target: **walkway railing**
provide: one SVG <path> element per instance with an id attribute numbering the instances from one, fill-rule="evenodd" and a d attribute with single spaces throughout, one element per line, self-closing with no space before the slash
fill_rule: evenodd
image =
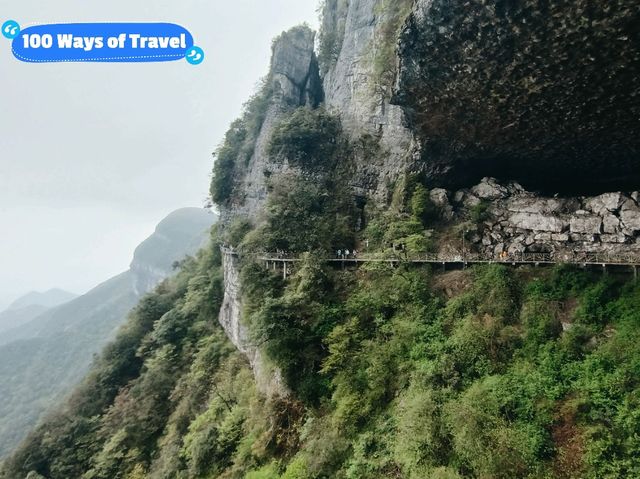
<path id="1" fill-rule="evenodd" d="M 561 253 L 530 252 L 496 255 L 491 255 L 466 252 L 407 254 L 400 252 L 394 253 L 370 253 L 345 255 L 323 258 L 327 262 L 350 263 L 383 262 L 390 263 L 399 263 L 403 262 L 445 264 L 451 263 L 459 264 L 495 263 L 518 264 L 561 264 L 600 265 L 605 266 L 609 265 L 640 266 L 640 253 L 593 253 L 589 252 Z M 258 260 L 269 262 L 295 263 L 302 260 L 300 256 L 279 252 L 263 252 L 254 254 Z M 237 255 L 237 251 L 232 248 L 222 247 L 221 249 L 224 254 Z"/>

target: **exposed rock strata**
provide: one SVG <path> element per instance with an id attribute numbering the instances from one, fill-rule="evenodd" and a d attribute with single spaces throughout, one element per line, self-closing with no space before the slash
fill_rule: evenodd
<path id="1" fill-rule="evenodd" d="M 379 12 L 380 0 L 350 0 L 348 1 L 328 2 L 325 8 L 323 29 L 341 31 L 341 46 L 335 62 L 325 75 L 323 81 L 327 107 L 339 114 L 346 131 L 354 141 L 364 135 L 370 135 L 378 141 L 383 154 L 375 156 L 368 155 L 358 160 L 351 181 L 352 188 L 363 195 L 373 197 L 379 201 L 386 198 L 388 193 L 388 184 L 396 180 L 412 167 L 414 149 L 411 132 L 405 127 L 404 113 L 400 107 L 390 104 L 388 93 L 378 83 L 373 73 L 372 64 L 381 39 L 379 30 L 386 20 Z"/>
<path id="2" fill-rule="evenodd" d="M 638 192 L 628 194 L 619 192 L 607 193 L 593 197 L 553 198 L 539 196 L 526 191 L 517 183 L 501 184 L 493 178 L 484 178 L 481 183 L 471 188 L 445 194 L 436 188 L 437 196 L 440 200 L 436 203 L 446 216 L 458 222 L 468 220 L 473 216 L 471 211 L 482 203 L 486 209 L 486 216 L 472 236 L 472 243 L 477 250 L 487 254 L 495 254 L 505 250 L 510 253 L 529 252 L 565 252 L 640 253 L 640 208 L 637 202 Z M 452 198 L 449 203 L 443 199 Z"/>
<path id="3" fill-rule="evenodd" d="M 526 180 L 537 189 L 566 192 L 571 184 L 582 194 L 593 188 L 602 191 L 640 184 L 639 141 L 640 113 L 640 69 L 638 8 L 629 0 L 603 5 L 585 1 L 472 2 L 464 0 L 417 0 L 399 44 L 399 73 L 394 100 L 374 76 L 372 67 L 385 19 L 378 0 L 326 0 L 322 30 L 334 36 L 335 55 L 320 75 L 313 34 L 307 27 L 297 27 L 279 37 L 274 44 L 269 79 L 273 93 L 250 158 L 236 161 L 235 182 L 230 201 L 221 211 L 223 225 L 242 217 L 259 223 L 267 199 L 267 178 L 296 172 L 285 162 L 271 161 L 266 152 L 274 127 L 296 107 L 324 104 L 341 122 L 353 144 L 375 144 L 375 149 L 354 154 L 347 177 L 351 194 L 360 205 L 370 201 L 383 205 L 391 196 L 392 185 L 406 174 L 420 172 L 433 187 L 429 194 L 446 221 L 468 221 L 473 209 L 488 206 L 486 219 L 471 236 L 474 248 L 491 254 L 501 251 L 635 251 L 639 250 L 640 214 L 638 193 L 609 193 L 595 197 L 563 198 L 535 196 L 518 184 L 486 179 L 470 189 L 448 191 L 440 187 L 459 188 L 472 185 L 485 176 Z M 277 374 L 267 373 L 261 357 L 243 325 L 237 261 L 225 255 L 225 297 L 219 320 L 236 346 L 249 357 L 262 390 L 279 392 L 282 385 Z"/>

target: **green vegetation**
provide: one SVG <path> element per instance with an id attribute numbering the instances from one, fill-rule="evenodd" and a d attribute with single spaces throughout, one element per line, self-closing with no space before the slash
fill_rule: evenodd
<path id="1" fill-rule="evenodd" d="M 24 477 L 31 469 L 47 478 L 282 478 L 483 477 L 507 478 L 530 477 L 634 477 L 640 473 L 637 455 L 640 346 L 640 286 L 567 268 L 521 272 L 496 265 L 441 276 L 421 267 L 375 268 L 354 273 L 331 269 L 309 254 L 289 281 L 247 259 L 242 270 L 247 324 L 294 394 L 289 399 L 267 399 L 256 391 L 246 360 L 234 351 L 214 321 L 221 301 L 220 259 L 214 249 L 185 264 L 177 277 L 144 300 L 63 411 L 49 418 L 5 465 L 4 478 Z M 459 281 L 459 274 L 468 276 L 470 286 L 449 297 L 440 292 L 441 282 Z"/>
<path id="2" fill-rule="evenodd" d="M 251 157 L 272 96 L 271 78 L 267 77 L 263 81 L 259 90 L 249 101 L 245 103 L 241 117 L 233 122 L 226 134 L 223 142 L 214 153 L 215 160 L 213 170 L 213 175 L 210 190 L 212 200 L 219 205 L 225 204 L 230 198 L 234 187 L 237 170 L 247 164 Z"/>
<path id="3" fill-rule="evenodd" d="M 390 252 L 400 247 L 408 254 L 419 254 L 432 251 L 434 246 L 433 242 L 425 229 L 434 227 L 439 221 L 439 210 L 430 199 L 428 190 L 419 182 L 417 177 L 409 176 L 402 181 L 396 186 L 391 206 L 387 212 L 371 211 L 371 217 L 362 236 L 372 250 Z"/>
<path id="4" fill-rule="evenodd" d="M 319 5 L 318 9 L 321 14 L 321 23 L 322 27 L 319 33 L 318 59 L 322 73 L 325 73 L 334 66 L 338 58 L 344 37 L 345 31 L 345 21 L 349 0 L 322 0 Z"/>
<path id="5" fill-rule="evenodd" d="M 396 72 L 396 48 L 397 42 L 402 26 L 410 13 L 413 5 L 413 0 L 380 0 L 375 11 L 383 20 L 375 33 L 377 38 L 375 44 L 371 46 L 373 57 L 372 66 L 374 78 L 376 78 L 376 88 L 380 90 L 387 100 L 391 93 L 391 88 L 395 80 Z"/>
<path id="6" fill-rule="evenodd" d="M 134 287 L 143 288 L 158 273 L 172 271 L 172 261 L 181 259 L 187 254 L 194 254 L 207 238 L 213 216 L 198 208 L 174 211 L 158 224 L 156 232 L 140 244 L 135 251 L 134 270 L 117 275 L 82 295 L 57 307 L 42 311 L 28 322 L 9 331 L 3 331 L 0 338 L 0 459 L 10 453 L 36 425 L 49 409 L 66 397 L 88 372 L 94 356 L 103 350 L 139 299 Z M 149 277 L 148 270 L 156 272 Z"/>
<path id="7" fill-rule="evenodd" d="M 339 248 L 352 247 L 355 239 L 354 226 L 355 208 L 340 194 L 328 194 L 334 187 L 329 180 L 321 181 L 299 178 L 293 175 L 280 178 L 273 184 L 268 202 L 265 222 L 256 230 L 247 235 L 242 245 L 247 251 L 275 251 L 279 250 L 295 253 L 323 250 L 325 253 Z"/>
<path id="8" fill-rule="evenodd" d="M 565 267 L 512 269 L 500 264 L 438 274 L 427 267 L 400 261 L 398 265 L 371 263 L 353 271 L 321 260 L 338 249 L 367 247 L 390 254 L 427 252 L 432 246 L 427 229 L 438 225 L 438 213 L 420 179 L 412 175 L 397 182 L 388 208 L 358 207 L 345 184 L 350 163 L 361 147 L 344 142 L 339 121 L 324 110 L 299 109 L 277 127 L 268 150 L 273 159 L 285 159 L 303 170 L 269 176 L 267 205 L 256 225 L 241 220 L 231 225 L 221 238 L 238 247 L 244 324 L 268 367 L 274 367 L 290 394 L 266 396 L 257 390 L 247 360 L 232 348 L 215 321 L 222 302 L 221 257 L 216 245 L 184 263 L 178 275 L 144 300 L 65 407 L 37 429 L 3 467 L 1 478 L 16 479 L 32 471 L 49 479 L 135 479 L 143 478 L 218 479 L 537 478 L 620 478 L 640 476 L 640 327 L 640 285 Z M 261 115 L 250 114 L 234 126 L 226 139 L 230 169 L 217 162 L 212 194 L 217 202 L 228 201 L 242 149 L 253 141 L 249 120 Z M 303 255 L 286 276 L 266 267 L 254 253 L 278 251 Z M 410 2 L 381 2 L 390 33 L 396 32 Z M 481 221 L 485 204 L 473 211 L 474 221 Z M 363 138 L 362 151 L 374 142 Z"/>
<path id="9" fill-rule="evenodd" d="M 268 153 L 273 159 L 284 158 L 288 160 L 290 164 L 310 170 L 326 168 L 331 166 L 340 148 L 345 147 L 340 123 L 337 118 L 329 114 L 324 108 L 314 109 L 302 107 L 296 110 L 277 126 L 272 134 L 268 149 Z"/>
<path id="10" fill-rule="evenodd" d="M 472 222 L 476 224 L 481 224 L 489 218 L 489 202 L 485 200 L 481 200 L 479 203 L 470 208 L 470 214 Z"/>
<path id="11" fill-rule="evenodd" d="M 287 279 L 245 255 L 240 266 L 245 324 L 271 366 L 275 366 L 292 394 L 285 398 L 263 396 L 256 388 L 246 360 L 233 349 L 215 322 L 222 299 L 221 258 L 216 246 L 183 263 L 179 275 L 144 300 L 64 408 L 49 418 L 4 465 L 3 477 L 14 479 L 33 471 L 47 478 L 312 478 L 557 478 L 635 477 L 640 474 L 638 397 L 640 393 L 640 285 L 569 268 L 513 270 L 498 264 L 439 275 L 409 263 L 394 267 L 376 264 L 347 272 L 320 261 L 336 245 L 355 244 L 354 219 L 336 185 L 290 175 L 274 179 L 264 221 L 258 228 L 239 220 L 228 233 L 243 252 L 255 251 L 259 245 L 307 253 Z M 423 234 L 431 209 L 428 192 L 411 176 L 398 185 L 391 211 L 374 217 L 363 235 L 385 241 L 406 241 Z"/>

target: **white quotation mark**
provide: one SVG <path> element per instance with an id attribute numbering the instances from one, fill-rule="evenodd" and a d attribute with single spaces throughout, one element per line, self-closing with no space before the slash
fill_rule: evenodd
<path id="1" fill-rule="evenodd" d="M 5 38 L 12 39 L 16 37 L 20 33 L 20 28 L 18 23 L 12 20 L 9 20 L 4 23 L 2 27 L 2 33 Z"/>
<path id="2" fill-rule="evenodd" d="M 187 62 L 193 65 L 197 65 L 201 63 L 204 59 L 204 51 L 200 47 L 194 46 L 186 51 L 186 58 Z"/>

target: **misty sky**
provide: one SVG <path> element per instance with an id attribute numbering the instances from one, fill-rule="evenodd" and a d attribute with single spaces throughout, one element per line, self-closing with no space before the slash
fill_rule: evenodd
<path id="1" fill-rule="evenodd" d="M 175 208 L 202 205 L 207 195 L 212 160 L 211 154 L 261 77 L 267 72 L 272 37 L 302 21 L 317 27 L 317 0 L 112 0 L 107 3 L 83 0 L 0 0 L 0 24 L 11 18 L 23 25 L 34 22 L 164 21 L 184 25 L 194 36 L 195 44 L 203 48 L 207 56 L 204 63 L 194 67 L 183 61 L 153 64 L 66 64 L 26 64 L 13 59 L 9 41 L 0 36 L 0 306 L 28 291 L 60 287 L 80 294 L 128 267 L 134 247 L 153 231 L 155 224 Z"/>

